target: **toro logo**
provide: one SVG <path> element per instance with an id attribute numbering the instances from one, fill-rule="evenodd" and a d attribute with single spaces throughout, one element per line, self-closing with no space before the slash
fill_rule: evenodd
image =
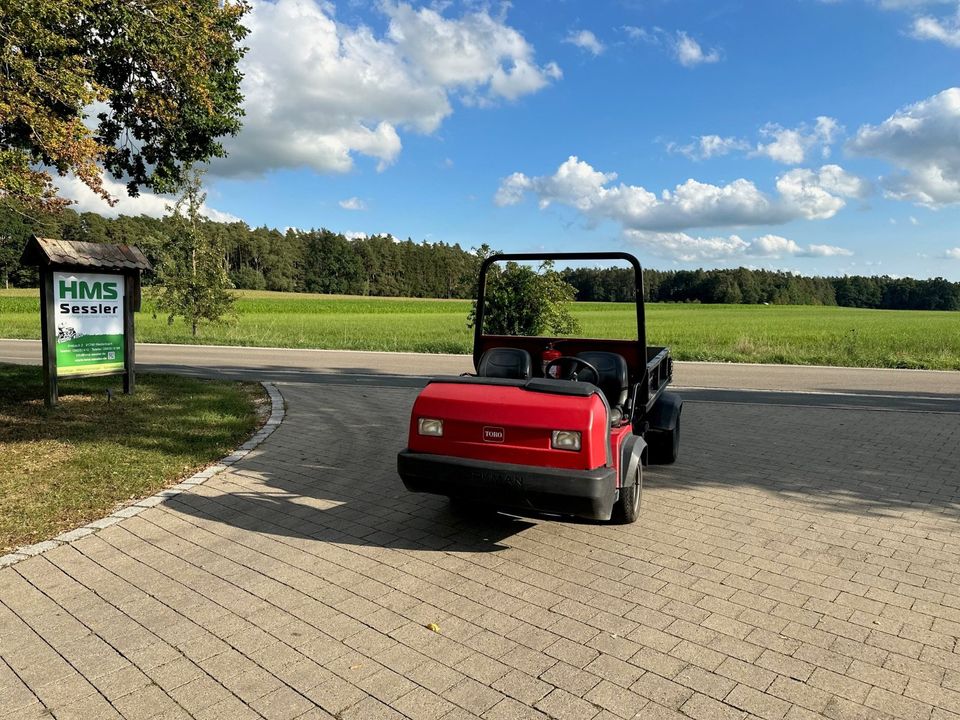
<path id="1" fill-rule="evenodd" d="M 499 443 L 503 443 L 505 438 L 505 432 L 503 427 L 497 427 L 485 426 L 483 429 L 483 440 L 486 442 Z"/>

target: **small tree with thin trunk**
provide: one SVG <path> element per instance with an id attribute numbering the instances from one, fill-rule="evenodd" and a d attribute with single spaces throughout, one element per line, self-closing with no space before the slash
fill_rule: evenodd
<path id="1" fill-rule="evenodd" d="M 235 296 L 229 291 L 232 285 L 227 274 L 224 260 L 225 254 L 218 234 L 209 232 L 201 211 L 206 196 L 202 189 L 202 171 L 190 170 L 181 186 L 181 194 L 171 210 L 169 235 L 164 240 L 157 272 L 159 288 L 156 304 L 158 310 L 167 314 L 170 325 L 178 316 L 190 325 L 193 337 L 197 335 L 200 322 L 220 322 L 232 311 Z"/>

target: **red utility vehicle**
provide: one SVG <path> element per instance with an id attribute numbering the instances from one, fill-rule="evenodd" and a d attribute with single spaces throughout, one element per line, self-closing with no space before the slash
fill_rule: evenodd
<path id="1" fill-rule="evenodd" d="M 674 463 L 679 449 L 681 397 L 664 391 L 672 376 L 672 362 L 667 348 L 646 346 L 641 267 L 634 256 L 624 253 L 569 253 L 561 254 L 499 254 L 486 259 L 480 268 L 474 348 L 475 375 L 433 379 L 422 391 L 412 407 L 407 448 L 398 454 L 398 471 L 408 490 L 446 495 L 454 501 L 631 523 L 637 519 L 641 503 L 643 467 L 649 463 Z M 486 274 L 493 262 L 612 260 L 629 262 L 635 273 L 637 340 L 622 340 L 488 335 L 483 332 Z"/>

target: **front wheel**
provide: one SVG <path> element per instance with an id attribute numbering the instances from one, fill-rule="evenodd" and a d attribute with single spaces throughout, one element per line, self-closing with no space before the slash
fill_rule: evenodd
<path id="1" fill-rule="evenodd" d="M 620 487 L 619 498 L 614 508 L 613 521 L 622 524 L 630 524 L 635 522 L 639 516 L 642 496 L 642 467 L 638 462 L 633 483 Z"/>

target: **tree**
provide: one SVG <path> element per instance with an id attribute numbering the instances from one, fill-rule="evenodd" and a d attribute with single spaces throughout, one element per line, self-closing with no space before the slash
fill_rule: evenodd
<path id="1" fill-rule="evenodd" d="M 20 268 L 19 260 L 27 239 L 30 235 L 30 230 L 26 225 L 25 220 L 21 214 L 11 212 L 0 214 L 0 282 L 5 289 L 9 287 L 11 275 Z"/>
<path id="2" fill-rule="evenodd" d="M 222 245 L 217 234 L 209 232 L 200 211 L 206 195 L 201 190 L 202 172 L 191 172 L 185 178 L 180 196 L 173 208 L 169 220 L 169 233 L 160 251 L 160 262 L 157 274 L 160 285 L 156 303 L 158 309 L 168 315 L 168 322 L 172 324 L 176 317 L 182 317 L 191 327 L 193 336 L 197 335 L 198 326 L 201 321 L 217 322 L 231 311 L 235 297 L 229 290 L 231 284 L 226 271 Z"/>
<path id="3" fill-rule="evenodd" d="M 248 6 L 241 0 L 0 0 L 0 198 L 40 209 L 57 209 L 67 203 L 57 195 L 46 167 L 62 175 L 71 172 L 99 196 L 111 200 L 103 184 L 101 166 L 118 179 L 126 179 L 128 192 L 135 196 L 143 186 L 163 193 L 177 189 L 189 164 L 225 154 L 218 138 L 238 132 L 242 113 L 238 64 L 244 51 L 238 44 L 248 31 L 239 23 Z M 96 112 L 96 123 L 86 113 Z"/>
<path id="4" fill-rule="evenodd" d="M 554 268 L 552 262 L 547 261 L 541 264 L 538 271 L 528 266 L 508 261 L 503 268 L 495 263 L 488 268 L 485 290 L 484 319 L 484 332 L 488 334 L 522 336 L 537 336 L 549 333 L 557 335 L 569 334 L 579 330 L 579 324 L 570 312 L 569 305 L 575 298 L 575 288 L 564 280 Z M 468 318 L 469 327 L 474 327 L 476 320 L 476 302 Z"/>
<path id="5" fill-rule="evenodd" d="M 324 229 L 306 234 L 304 256 L 304 289 L 308 292 L 336 294 L 360 294 L 363 289 L 363 267 L 362 262 L 347 239 L 343 236 Z"/>

